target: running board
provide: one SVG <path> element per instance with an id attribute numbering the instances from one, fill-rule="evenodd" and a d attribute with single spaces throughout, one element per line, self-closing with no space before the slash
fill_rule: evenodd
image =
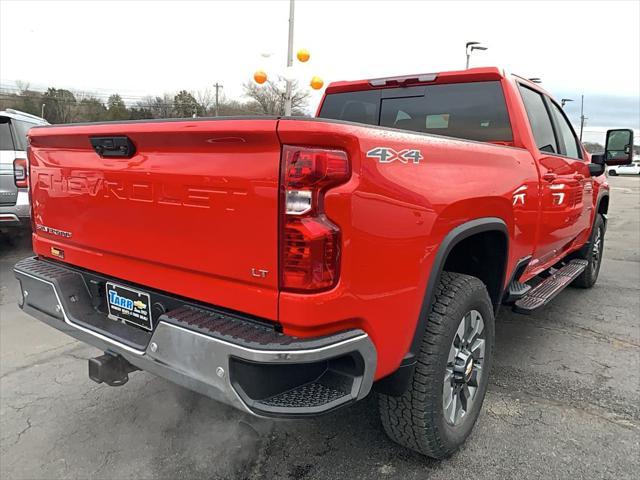
<path id="1" fill-rule="evenodd" d="M 513 310 L 518 313 L 527 314 L 547 304 L 584 271 L 589 263 L 585 260 L 576 259 L 571 261 L 543 281 L 514 303 Z"/>
<path id="2" fill-rule="evenodd" d="M 513 280 L 509 285 L 503 303 L 507 305 L 511 305 L 522 298 L 532 290 L 531 285 Z"/>

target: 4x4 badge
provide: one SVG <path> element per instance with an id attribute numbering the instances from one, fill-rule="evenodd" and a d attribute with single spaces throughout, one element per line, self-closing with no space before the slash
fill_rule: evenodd
<path id="1" fill-rule="evenodd" d="M 419 149 L 405 149 L 398 151 L 388 147 L 375 147 L 366 153 L 367 158 L 375 158 L 381 163 L 391 163 L 397 160 L 406 164 L 411 161 L 414 164 L 418 164 L 424 158 Z"/>

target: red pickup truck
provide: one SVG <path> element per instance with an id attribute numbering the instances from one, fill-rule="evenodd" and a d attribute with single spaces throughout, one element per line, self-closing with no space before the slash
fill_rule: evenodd
<path id="1" fill-rule="evenodd" d="M 610 198 L 604 166 L 631 162 L 632 130 L 609 130 L 605 155 L 589 157 L 559 105 L 537 85 L 492 67 L 460 71 L 329 84 L 316 118 L 225 118 L 127 122 L 40 127 L 30 130 L 29 175 L 35 256 L 20 261 L 14 269 L 21 286 L 23 311 L 106 353 L 89 361 L 89 375 L 95 381 L 122 386 L 134 370 L 143 369 L 258 416 L 305 417 L 332 411 L 377 392 L 383 427 L 396 442 L 435 458 L 444 458 L 460 446 L 472 429 L 484 400 L 494 347 L 494 317 L 503 304 L 525 314 L 544 305 L 570 283 L 587 289 L 597 281 Z"/>

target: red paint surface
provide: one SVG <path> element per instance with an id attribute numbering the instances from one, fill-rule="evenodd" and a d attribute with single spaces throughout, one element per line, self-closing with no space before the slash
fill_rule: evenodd
<path id="1" fill-rule="evenodd" d="M 409 348 L 437 248 L 448 232 L 464 222 L 481 217 L 499 217 L 505 221 L 509 230 L 508 274 L 520 258 L 531 254 L 534 260 L 525 274 L 526 281 L 587 241 L 598 195 L 608 188 L 603 178 L 589 177 L 586 161 L 537 152 L 514 77 L 505 76 L 495 68 L 439 74 L 437 82 L 501 79 L 513 130 L 512 147 L 329 121 L 281 119 L 209 120 L 50 127 L 31 129 L 31 181 L 34 223 L 73 233 L 70 240 L 38 231 L 34 235 L 35 253 L 49 258 L 51 245 L 64 249 L 66 262 L 129 281 L 280 322 L 286 334 L 313 336 L 351 327 L 363 328 L 372 338 L 378 351 L 377 379 L 394 371 Z M 278 290 L 278 224 L 281 145 L 300 145 L 345 150 L 351 162 L 351 179 L 326 193 L 324 211 L 329 220 L 341 228 L 341 274 L 336 287 L 318 294 L 291 293 Z M 132 159 L 105 160 L 94 154 L 88 135 L 125 135 L 133 140 L 138 151 Z M 418 164 L 394 162 L 385 165 L 365 156 L 368 150 L 382 145 L 396 149 L 419 149 L 425 158 Z M 371 88 L 367 81 L 332 83 L 327 92 Z M 565 182 L 568 201 L 554 203 L 552 183 Z M 252 268 L 269 271 L 265 278 L 252 276 Z M 557 176 L 551 183 L 541 177 L 550 172 Z"/>

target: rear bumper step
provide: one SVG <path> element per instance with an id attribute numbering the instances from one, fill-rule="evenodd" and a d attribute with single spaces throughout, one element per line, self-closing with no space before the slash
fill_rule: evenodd
<path id="1" fill-rule="evenodd" d="M 154 330 L 149 332 L 112 320 L 99 310 L 81 272 L 72 268 L 35 257 L 30 257 L 17 263 L 14 270 L 21 285 L 22 296 L 20 307 L 27 313 L 79 340 L 103 350 L 109 355 L 93 359 L 90 369 L 95 380 L 116 385 L 125 383 L 127 374 L 136 369 L 146 370 L 186 387 L 255 415 L 289 418 L 322 414 L 365 397 L 371 389 L 376 363 L 376 350 L 365 331 L 354 329 L 318 338 L 299 338 L 286 335 L 249 318 L 187 303 L 154 317 Z"/>
<path id="2" fill-rule="evenodd" d="M 585 260 L 576 259 L 571 261 L 551 275 L 539 284 L 530 290 L 514 303 L 513 310 L 518 313 L 523 313 L 527 314 L 547 304 L 583 272 L 589 263 Z"/>

